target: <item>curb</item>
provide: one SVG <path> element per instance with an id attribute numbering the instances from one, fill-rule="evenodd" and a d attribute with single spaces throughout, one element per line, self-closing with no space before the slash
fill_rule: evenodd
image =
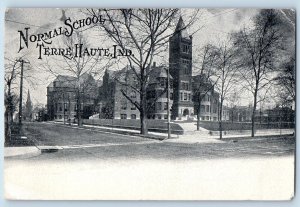
<path id="1" fill-rule="evenodd" d="M 4 158 L 9 158 L 22 156 L 23 157 L 29 157 L 36 156 L 41 154 L 41 150 L 39 149 L 35 146 L 31 146 L 29 147 L 5 147 L 4 150 Z"/>

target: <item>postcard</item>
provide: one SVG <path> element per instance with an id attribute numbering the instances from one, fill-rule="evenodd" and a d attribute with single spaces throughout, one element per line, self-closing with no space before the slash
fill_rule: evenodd
<path id="1" fill-rule="evenodd" d="M 209 8 L 123 8 L 7 8 L 5 15 L 5 43 L 4 47 L 5 85 L 5 111 L 4 182 L 5 198 L 11 200 L 289 200 L 294 197 L 295 167 L 295 108 L 296 102 L 295 9 Z"/>

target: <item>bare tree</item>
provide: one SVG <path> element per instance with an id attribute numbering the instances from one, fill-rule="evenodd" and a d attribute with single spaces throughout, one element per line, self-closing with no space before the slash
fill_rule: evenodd
<path id="1" fill-rule="evenodd" d="M 292 57 L 291 57 L 288 62 L 283 63 L 282 66 L 282 67 L 277 77 L 273 78 L 275 83 L 279 88 L 278 92 L 280 92 L 280 96 L 282 101 L 286 103 L 295 103 L 296 99 L 296 86 L 295 67 L 295 59 Z"/>
<path id="2" fill-rule="evenodd" d="M 138 87 L 131 86 L 132 90 L 139 94 L 139 101 L 132 100 L 128 94 L 123 93 L 130 102 L 136 106 L 140 113 L 141 130 L 140 134 L 148 134 L 147 125 L 146 121 L 147 107 L 146 90 L 149 79 L 149 74 L 151 70 L 153 59 L 163 51 L 164 51 L 168 44 L 168 40 L 172 33 L 171 29 L 175 27 L 175 23 L 179 10 L 177 9 L 88 9 L 87 14 L 94 16 L 99 16 L 101 13 L 106 19 L 106 23 L 100 25 L 101 30 L 116 44 L 123 50 L 130 49 L 133 55 L 126 56 L 128 62 L 130 67 L 134 72 L 134 74 L 139 82 Z M 191 18 L 184 29 L 192 24 L 197 12 L 191 16 Z"/>
<path id="3" fill-rule="evenodd" d="M 11 136 L 11 128 L 13 125 L 13 115 L 17 110 L 17 105 L 19 102 L 19 97 L 18 90 L 19 90 L 21 86 L 20 85 L 19 79 L 21 75 L 21 59 L 27 59 L 23 56 L 15 59 L 11 58 L 5 57 L 5 78 L 4 76 L 5 84 L 5 143 L 9 144 L 9 143 Z M 31 72 L 32 67 L 24 67 L 24 73 L 23 77 L 29 84 L 34 85 L 31 79 L 32 79 Z"/>
<path id="4" fill-rule="evenodd" d="M 198 74 L 199 80 L 195 80 L 196 82 L 195 81 L 193 85 L 194 95 L 194 101 L 196 101 L 197 111 L 196 109 L 197 117 L 197 130 L 199 130 L 200 126 L 201 109 L 201 105 L 203 100 L 207 94 L 213 90 L 216 83 L 217 83 L 218 79 L 215 78 L 216 72 L 217 51 L 216 47 L 210 44 L 206 44 L 203 48 L 200 49 L 198 58 L 193 62 L 193 66 L 196 70 L 194 71 Z M 200 59 L 200 62 L 197 61 Z"/>
<path id="5" fill-rule="evenodd" d="M 75 92 L 76 108 L 76 117 L 78 126 L 82 126 L 82 117 L 84 108 L 85 98 L 85 93 L 92 83 L 85 78 L 91 75 L 94 76 L 98 74 L 105 69 L 109 62 L 109 60 L 103 65 L 99 69 L 98 65 L 99 66 L 103 63 L 100 59 L 98 55 L 94 56 L 90 55 L 78 54 L 73 54 L 69 56 L 63 55 L 53 58 L 51 62 L 45 57 L 45 61 L 40 64 L 39 67 L 49 72 L 56 77 L 63 74 L 71 77 L 72 78 L 66 77 L 63 81 L 69 84 L 69 90 L 63 89 L 60 89 L 65 102 L 66 100 L 70 104 L 70 98 L 67 94 Z M 63 37 L 61 44 L 62 46 L 68 48 L 74 48 L 75 44 L 84 46 L 88 48 L 90 44 L 87 39 L 81 31 L 76 31 L 69 37 Z M 86 77 L 83 76 L 86 75 Z"/>
<path id="6" fill-rule="evenodd" d="M 238 88 L 234 88 L 232 92 L 230 93 L 228 97 L 228 101 L 230 105 L 231 122 L 233 123 L 235 118 L 235 113 L 237 109 L 237 106 L 240 105 L 240 98 L 241 98 L 239 93 L 237 89 Z M 235 120 L 239 121 L 238 119 Z"/>
<path id="7" fill-rule="evenodd" d="M 236 52 L 233 48 L 230 41 L 228 41 L 230 40 L 222 42 L 218 48 L 218 53 L 217 58 L 218 56 L 217 67 L 216 76 L 218 77 L 218 81 L 216 85 L 216 89 L 218 90 L 220 96 L 219 97 L 220 101 L 219 106 L 219 125 L 220 139 L 222 139 L 222 135 L 223 127 L 222 129 L 223 115 L 223 109 L 224 101 L 226 100 L 237 84 L 238 80 L 238 68 L 236 64 Z"/>
<path id="8" fill-rule="evenodd" d="M 254 137 L 255 131 L 255 119 L 254 119 L 258 101 L 258 94 L 270 83 L 271 79 L 271 74 L 276 70 L 275 63 L 277 59 L 278 50 L 280 49 L 282 41 L 282 34 L 279 27 L 281 23 L 278 14 L 275 10 L 261 10 L 259 14 L 254 18 L 254 29 L 247 29 L 245 28 L 239 32 L 238 32 L 233 35 L 235 40 L 234 43 L 238 50 L 241 58 L 240 61 L 240 65 L 244 70 L 240 73 L 247 84 L 247 89 L 252 93 L 253 97 L 252 126 L 251 136 Z"/>

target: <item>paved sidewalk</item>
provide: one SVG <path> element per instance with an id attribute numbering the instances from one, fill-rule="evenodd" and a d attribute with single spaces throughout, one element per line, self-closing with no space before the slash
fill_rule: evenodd
<path id="1" fill-rule="evenodd" d="M 5 147 L 4 150 L 4 156 L 5 158 L 19 156 L 27 157 L 36 156 L 41 154 L 41 150 L 35 146 L 27 146 L 25 147 Z"/>

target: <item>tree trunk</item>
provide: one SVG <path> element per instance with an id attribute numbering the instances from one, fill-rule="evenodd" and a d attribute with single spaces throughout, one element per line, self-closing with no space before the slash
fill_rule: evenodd
<path id="1" fill-rule="evenodd" d="M 254 137 L 255 135 L 255 114 L 257 103 L 257 88 L 256 86 L 254 93 L 254 98 L 253 109 L 252 113 L 251 128 L 251 137 Z"/>
<path id="2" fill-rule="evenodd" d="M 80 92 L 78 89 L 77 100 L 77 116 L 78 126 L 82 126 L 82 122 L 81 113 L 82 113 L 81 108 L 81 97 Z"/>
<path id="3" fill-rule="evenodd" d="M 219 127 L 220 139 L 222 139 L 222 130 L 223 132 L 222 127 L 222 114 L 223 108 L 222 110 L 223 106 L 222 108 L 223 104 L 223 100 L 221 99 L 220 105 L 219 116 Z"/>
<path id="4" fill-rule="evenodd" d="M 9 112 L 8 112 L 6 107 L 5 116 L 5 146 L 8 146 L 10 142 L 10 138 L 11 134 L 10 132 L 11 132 L 10 128 L 9 117 Z"/>
<path id="5" fill-rule="evenodd" d="M 147 104 L 146 95 L 146 90 L 144 84 L 140 84 L 143 86 L 141 86 L 140 103 L 141 103 L 140 106 L 140 118 L 141 128 L 140 133 L 144 135 L 148 134 L 147 124 L 146 115 L 146 108 Z"/>
<path id="6" fill-rule="evenodd" d="M 201 100 L 199 100 L 199 102 L 197 103 L 199 103 L 198 107 L 197 116 L 197 130 L 198 132 L 200 128 L 200 124 L 201 110 Z"/>

